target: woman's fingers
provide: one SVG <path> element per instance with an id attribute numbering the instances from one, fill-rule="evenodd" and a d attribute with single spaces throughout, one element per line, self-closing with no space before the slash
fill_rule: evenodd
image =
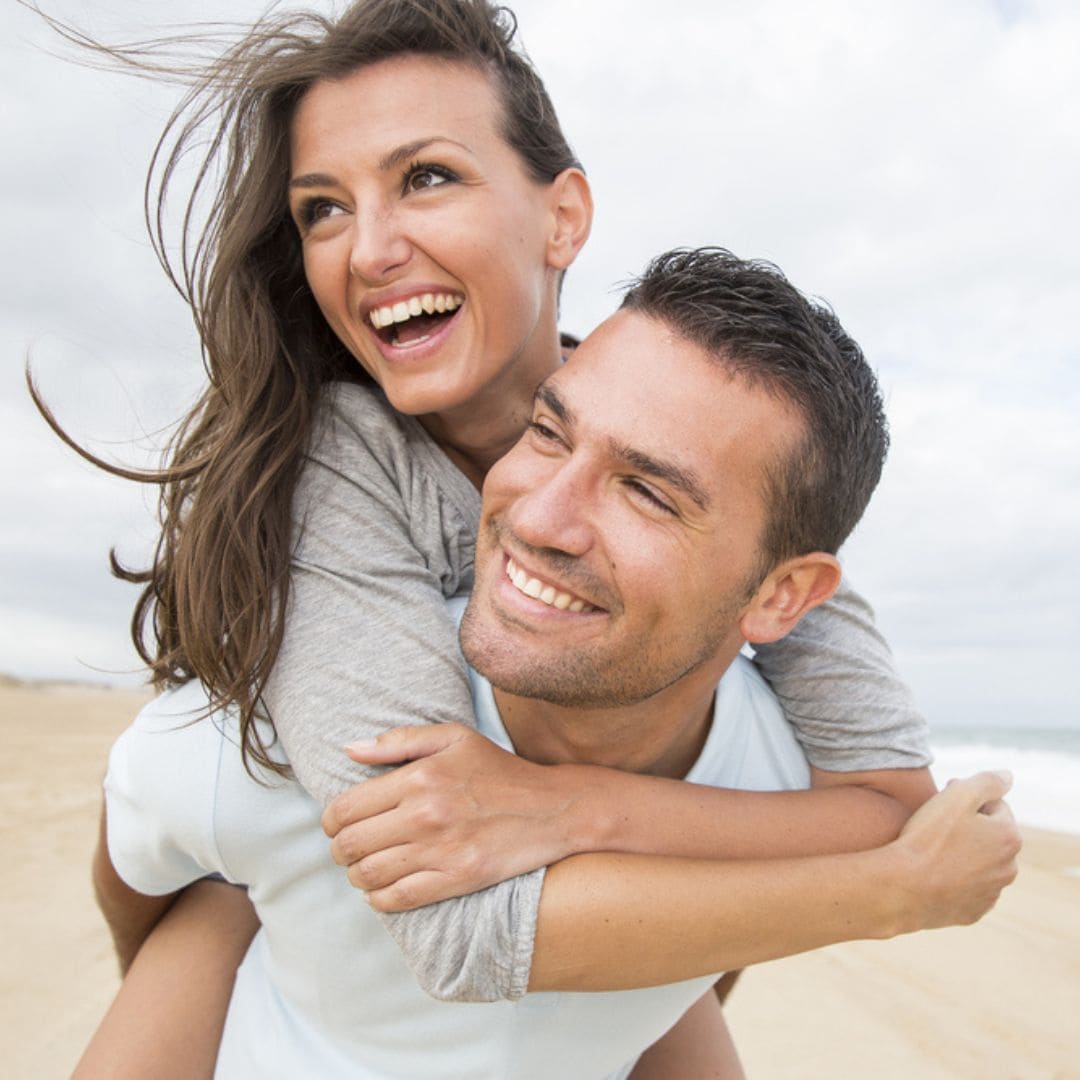
<path id="1" fill-rule="evenodd" d="M 449 723 L 400 727 L 389 731 L 372 740 L 357 741 L 346 746 L 345 750 L 354 761 L 366 764 L 400 764 L 437 753 L 448 748 L 463 738 L 472 730 L 460 724 Z"/>
<path id="2" fill-rule="evenodd" d="M 354 743 L 345 748 L 351 759 L 364 764 L 398 765 L 429 757 L 451 748 L 475 732 L 461 724 L 440 724 L 397 728 L 383 734 L 373 741 Z M 326 834 L 333 839 L 347 826 L 389 811 L 398 806 L 406 790 L 406 784 L 414 782 L 415 773 L 394 772 L 365 780 L 349 788 L 330 803 L 322 815 L 322 826 Z"/>

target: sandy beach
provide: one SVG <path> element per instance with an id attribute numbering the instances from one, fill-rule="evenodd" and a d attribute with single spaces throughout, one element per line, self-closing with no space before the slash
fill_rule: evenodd
<path id="1" fill-rule="evenodd" d="M 887 942 L 853 943 L 758 967 L 745 974 L 730 1000 L 729 1021 L 750 1078 L 874 1078 L 878 1080 L 1064 1080 L 1080 1077 L 1080 837 L 1027 830 L 1020 879 L 977 927 L 933 932 Z M 0 683 L 0 722 L 9 759 L 2 776 L 4 881 L 0 947 L 4 958 L 0 1006 L 0 1058 L 9 1077 L 66 1077 L 115 990 L 117 979 L 107 934 L 94 906 L 87 869 L 95 835 L 101 777 L 109 744 L 148 695 L 138 692 L 4 681 Z"/>

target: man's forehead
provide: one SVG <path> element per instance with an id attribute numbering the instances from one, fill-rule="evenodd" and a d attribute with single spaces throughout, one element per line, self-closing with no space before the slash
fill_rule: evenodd
<path id="1" fill-rule="evenodd" d="M 589 410 L 590 415 L 604 415 L 610 423 L 633 422 L 647 416 L 660 420 L 707 416 L 718 396 L 724 394 L 733 377 L 724 364 L 662 320 L 633 310 L 621 309 L 598 325 L 548 381 L 570 411 Z"/>
<path id="2" fill-rule="evenodd" d="M 602 322 L 541 389 L 541 397 L 568 422 L 601 435 L 609 435 L 653 452 L 664 448 L 704 477 L 722 461 L 745 469 L 756 456 L 759 466 L 796 443 L 804 424 L 794 408 L 759 385 L 755 387 L 714 356 L 661 320 L 625 308 Z M 749 454 L 751 444 L 759 453 Z"/>
<path id="3" fill-rule="evenodd" d="M 605 319 L 586 336 L 551 380 L 568 385 L 572 382 L 580 383 L 582 387 L 602 384 L 612 391 L 631 388 L 623 385 L 619 377 L 620 370 L 632 366 L 640 379 L 662 378 L 664 372 L 686 369 L 703 382 L 708 379 L 709 371 L 692 362 L 692 358 L 706 359 L 703 350 L 662 321 L 635 311 L 622 309 Z"/>

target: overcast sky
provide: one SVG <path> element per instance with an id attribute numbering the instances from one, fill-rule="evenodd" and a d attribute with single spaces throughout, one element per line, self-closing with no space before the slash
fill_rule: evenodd
<path id="1" fill-rule="evenodd" d="M 522 34 L 593 182 L 597 211 L 593 238 L 566 283 L 564 327 L 584 333 L 614 308 L 614 286 L 667 246 L 712 243 L 777 262 L 800 287 L 831 302 L 880 372 L 895 439 L 882 486 L 844 557 L 851 578 L 872 600 L 901 665 L 934 723 L 1080 724 L 1072 667 L 1080 650 L 1080 209 L 1080 6 L 1070 0 L 736 2 L 519 0 Z M 145 163 L 175 90 L 80 68 L 44 51 L 65 52 L 34 15 L 8 2 L 0 15 L 4 283 L 0 293 L 0 488 L 5 508 L 0 540 L 0 672 L 130 682 L 137 665 L 125 633 L 134 590 L 109 579 L 105 559 L 111 543 L 137 563 L 153 539 L 152 494 L 83 465 L 47 432 L 22 389 L 22 366 L 29 350 L 42 389 L 71 431 L 117 461 L 138 461 L 195 393 L 202 373 L 185 308 L 166 286 L 142 231 L 141 186 Z M 142 0 L 41 0 L 46 8 L 111 41 L 137 38 L 179 19 L 252 17 L 264 3 Z"/>

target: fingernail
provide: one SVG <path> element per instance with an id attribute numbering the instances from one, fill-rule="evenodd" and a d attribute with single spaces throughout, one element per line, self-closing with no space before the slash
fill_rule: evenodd
<path id="1" fill-rule="evenodd" d="M 1008 785 L 1012 784 L 1014 779 L 1013 774 L 1010 770 L 994 770 L 994 774 L 1000 778 L 1002 782 Z"/>
<path id="2" fill-rule="evenodd" d="M 378 742 L 374 739 L 368 739 L 366 740 L 358 740 L 345 745 L 344 748 L 347 752 L 352 750 L 361 751 L 375 747 Z"/>

